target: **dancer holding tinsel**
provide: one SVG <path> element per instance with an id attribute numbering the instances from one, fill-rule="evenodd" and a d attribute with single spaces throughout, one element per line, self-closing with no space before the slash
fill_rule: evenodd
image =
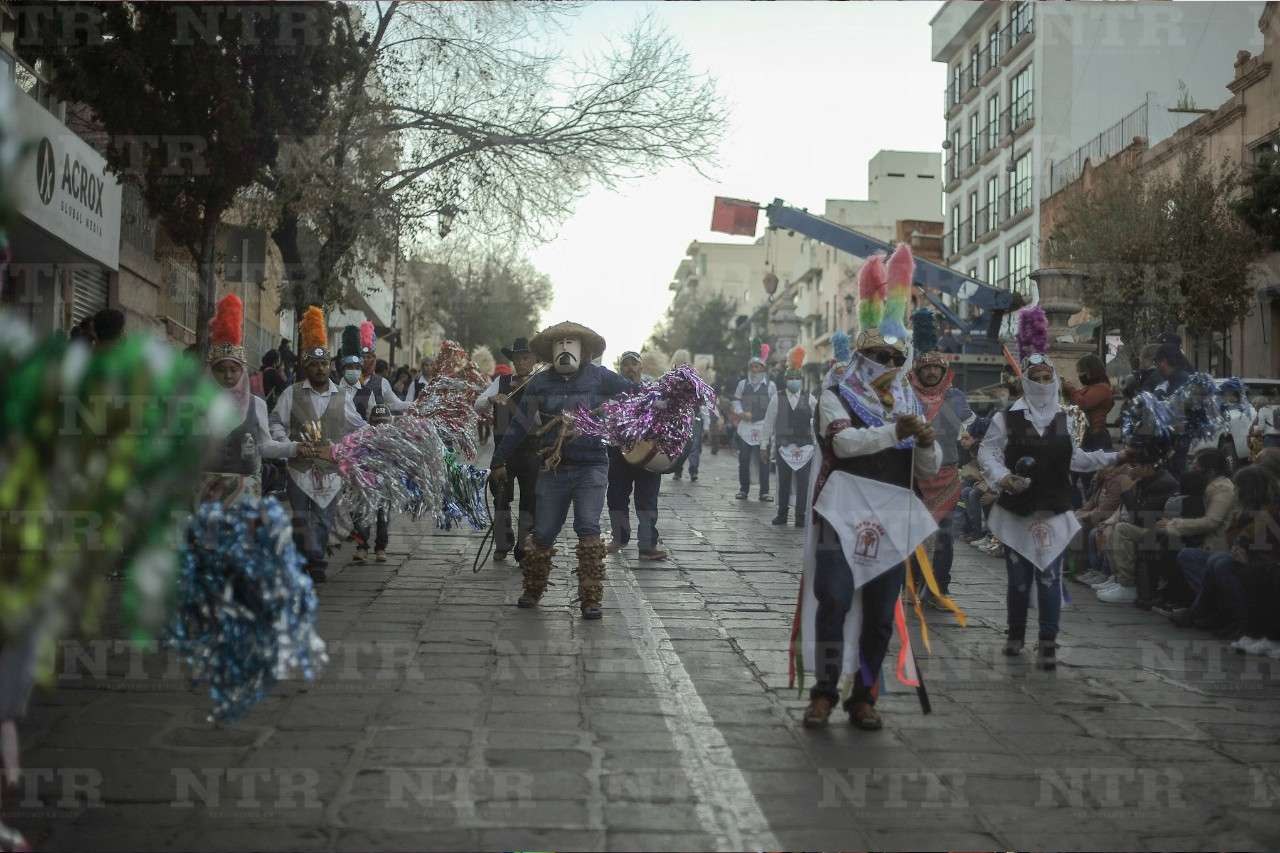
<path id="1" fill-rule="evenodd" d="M 662 475 L 656 471 L 630 464 L 623 455 L 623 448 L 611 443 L 608 448 L 609 459 L 607 501 L 612 537 L 606 547 L 607 553 L 615 553 L 623 549 L 630 540 L 630 504 L 633 491 L 638 522 L 639 559 L 652 561 L 665 559 L 669 554 L 659 546 L 657 525 L 658 505 Z M 623 352 L 619 362 L 619 372 L 627 380 L 644 385 L 654 384 L 645 380 L 642 356 L 634 351 Z"/>
<path id="2" fill-rule="evenodd" d="M 401 400 L 395 393 L 387 379 L 375 373 L 378 359 L 376 353 L 377 336 L 372 322 L 365 321 L 360 324 L 354 338 L 354 352 L 358 354 L 360 362 L 360 376 L 354 385 L 353 401 L 357 410 L 367 421 L 369 407 L 376 403 L 387 405 L 393 413 L 398 414 L 407 410 L 413 401 Z M 344 350 L 350 353 L 347 333 L 344 329 L 342 344 Z M 345 379 L 346 368 L 341 368 L 344 372 Z"/>
<path id="3" fill-rule="evenodd" d="M 528 435 L 509 456 L 507 466 L 508 476 L 501 485 L 491 481 L 490 487 L 494 500 L 493 524 L 494 536 L 494 561 L 502 561 L 514 549 L 516 561 L 523 561 L 525 543 L 532 528 L 536 505 L 536 485 L 540 464 L 535 439 Z M 498 447 L 506 436 L 513 416 L 538 359 L 530 348 L 527 337 L 517 337 L 511 347 L 502 347 L 501 352 L 512 364 L 514 370 L 497 376 L 476 401 L 474 408 L 480 416 L 492 415 L 494 448 Z M 512 531 L 511 506 L 517 482 L 520 489 L 516 533 Z"/>
<path id="4" fill-rule="evenodd" d="M 768 450 L 761 444 L 765 430 L 766 415 L 769 404 L 777 395 L 776 385 L 766 377 L 766 365 L 770 345 L 753 341 L 753 354 L 749 360 L 747 378 L 739 381 L 734 394 L 732 413 L 737 422 L 736 426 L 739 464 L 740 491 L 734 497 L 740 500 L 748 499 L 750 489 L 750 469 L 752 458 L 756 456 L 760 486 L 759 501 L 771 503 Z"/>
<path id="5" fill-rule="evenodd" d="M 563 322 L 544 329 L 530 341 L 530 348 L 537 357 L 552 364 L 553 369 L 536 374 L 526 386 L 521 404 L 491 462 L 491 478 L 501 487 L 509 475 L 505 467 L 528 434 L 541 434 L 541 451 L 547 455 L 546 464 L 538 477 L 536 518 L 522 561 L 524 590 L 518 601 L 520 607 L 536 607 L 545 591 L 556 551 L 555 543 L 572 504 L 577 545 L 578 602 L 584 619 L 601 619 L 606 551 L 598 523 L 604 505 L 608 476 L 608 457 L 599 438 L 581 437 L 573 439 L 564 415 L 578 405 L 593 410 L 614 395 L 640 387 L 609 370 L 589 363 L 605 351 L 605 339 L 590 329 L 577 323 Z"/>
<path id="6" fill-rule="evenodd" d="M 1070 472 L 1098 471 L 1116 462 L 1117 453 L 1102 450 L 1086 451 L 1080 448 L 1060 402 L 1059 377 L 1047 352 L 1050 344 L 1045 314 L 1039 306 L 1022 310 L 1018 319 L 1017 343 L 1020 357 L 1022 398 L 994 416 L 978 452 L 978 462 L 988 486 L 1002 491 L 987 519 L 990 530 L 1004 544 L 1007 573 L 1007 639 L 1002 653 L 1012 657 L 1023 652 L 1031 588 L 1036 589 L 1039 624 L 1036 664 L 1045 669 L 1055 668 L 1062 598 L 1062 561 L 1068 544 L 1080 526 L 1074 512 Z"/>
<path id="7" fill-rule="evenodd" d="M 906 357 L 907 333 L 903 324 L 913 262 L 908 248 L 903 244 L 889 261 L 894 286 L 890 291 L 884 262 L 878 255 L 867 260 L 859 275 L 860 304 L 857 349 L 842 375 L 833 367 L 818 404 L 816 438 L 822 455 L 806 532 L 804 571 L 792 647 L 793 666 L 814 678 L 803 720 L 806 727 L 823 727 L 841 698 L 842 681 L 852 678 L 851 692 L 843 706 L 853 726 L 870 731 L 882 728 L 882 719 L 875 706 L 880 692 L 881 669 L 896 622 L 903 626 L 899 596 L 905 575 L 905 560 L 926 536 L 936 529 L 925 507 L 910 489 L 914 477 L 930 477 L 937 471 L 939 454 L 933 429 L 923 420 L 921 407 L 902 369 Z M 910 657 L 908 636 L 902 633 L 904 659 Z M 914 662 L 900 665 L 900 673 L 914 668 Z"/>
<path id="8" fill-rule="evenodd" d="M 916 396 L 921 402 L 926 422 L 935 430 L 941 454 L 939 471 L 933 476 L 916 480 L 916 488 L 938 525 L 938 533 L 925 544 L 941 598 L 934 596 L 931 590 L 920 586 L 922 601 L 939 610 L 948 610 L 948 599 L 953 561 L 952 513 L 960 499 L 961 485 L 958 466 L 960 433 L 974 418 L 962 391 L 953 387 L 954 375 L 942 353 L 938 351 L 938 330 L 936 314 L 922 306 L 911 313 L 914 362 L 908 376 Z"/>
<path id="9" fill-rule="evenodd" d="M 351 394 L 330 381 L 331 356 L 327 349 L 327 335 L 322 311 L 313 305 L 304 315 L 300 327 L 303 344 L 301 356 L 304 379 L 284 390 L 270 417 L 272 435 L 279 441 L 291 439 L 302 444 L 288 466 L 288 493 L 293 512 L 295 535 L 307 560 L 307 570 L 316 583 L 327 581 L 327 547 L 334 520 L 334 501 L 343 485 L 329 447 L 349 432 L 360 429 L 366 423 L 356 409 Z"/>
<path id="10" fill-rule="evenodd" d="M 243 305 L 239 296 L 228 294 L 219 301 L 210 324 L 210 347 L 206 358 L 211 375 L 229 394 L 242 422 L 221 440 L 219 452 L 208 462 L 202 485 L 197 494 L 197 505 L 210 501 L 220 502 L 229 507 L 245 498 L 262 499 L 261 477 L 262 459 L 287 459 L 297 455 L 299 446 L 296 442 L 274 440 L 270 433 L 266 400 L 251 394 L 246 351 L 242 345 L 243 331 Z"/>
<path id="11" fill-rule="evenodd" d="M 803 362 L 806 351 L 798 345 L 789 352 L 787 362 L 785 394 L 776 395 L 769 400 L 765 421 L 765 432 L 761 446 L 772 446 L 778 469 L 778 511 L 771 524 L 784 526 L 787 522 L 793 471 L 796 484 L 794 527 L 803 527 L 808 505 L 811 465 L 814 452 L 813 417 L 818 402 L 813 396 L 803 391 Z"/>

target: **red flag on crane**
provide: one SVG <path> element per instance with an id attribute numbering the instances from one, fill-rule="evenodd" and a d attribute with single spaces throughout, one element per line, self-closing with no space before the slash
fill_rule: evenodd
<path id="1" fill-rule="evenodd" d="M 759 204 L 753 201 L 716 197 L 714 203 L 713 214 L 710 230 L 740 236 L 754 237 L 756 233 L 759 209 Z"/>

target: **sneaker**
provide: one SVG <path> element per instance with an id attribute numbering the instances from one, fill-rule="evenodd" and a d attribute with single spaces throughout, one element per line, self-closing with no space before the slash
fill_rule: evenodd
<path id="1" fill-rule="evenodd" d="M 880 730 L 882 726 L 882 719 L 872 704 L 865 702 L 853 702 L 848 711 L 850 721 L 855 727 L 865 730 Z"/>
<path id="2" fill-rule="evenodd" d="M 1151 611 L 1156 614 L 1170 618 L 1175 611 L 1179 609 L 1176 605 L 1168 602 L 1158 602 L 1152 604 Z"/>
<path id="3" fill-rule="evenodd" d="M 764 494 L 759 497 L 759 501 L 764 502 L 774 502 L 774 498 L 768 494 Z"/>
<path id="4" fill-rule="evenodd" d="M 1098 582 L 1089 585 L 1095 590 L 1099 590 L 1118 585 L 1117 582 L 1113 576 L 1106 576 L 1104 579 Z"/>
<path id="5" fill-rule="evenodd" d="M 678 471 L 677 471 L 673 473 L 673 479 L 676 480 L 681 480 L 682 478 L 682 473 Z"/>
<path id="6" fill-rule="evenodd" d="M 770 523 L 775 526 L 784 525 L 787 523 L 787 517 L 784 513 L 784 515 L 775 516 L 775 517 Z"/>
<path id="7" fill-rule="evenodd" d="M 925 597 L 922 603 L 936 611 L 943 612 L 950 612 L 950 609 L 942 603 L 940 599 L 930 594 Z M 944 596 L 949 597 L 945 592 Z"/>
<path id="8" fill-rule="evenodd" d="M 995 541 L 994 537 L 990 534 L 987 534 L 970 543 L 974 547 L 980 549 L 989 548 Z"/>
<path id="9" fill-rule="evenodd" d="M 638 553 L 641 560 L 654 561 L 666 559 L 669 553 L 661 548 L 655 548 L 647 550 L 642 550 Z"/>
<path id="10" fill-rule="evenodd" d="M 377 562 L 387 562 L 388 559 L 385 550 L 375 550 L 375 558 Z"/>
<path id="11" fill-rule="evenodd" d="M 358 547 L 355 552 L 354 557 L 354 562 L 366 562 L 368 554 L 367 549 L 363 547 Z"/>
<path id="12" fill-rule="evenodd" d="M 833 704 L 829 699 L 817 697 L 812 699 L 803 716 L 803 725 L 808 728 L 820 728 L 827 726 Z"/>
<path id="13" fill-rule="evenodd" d="M 1189 608 L 1178 608 L 1169 614 L 1170 621 L 1176 626 L 1182 628 L 1192 627 L 1195 617 L 1194 611 Z"/>
<path id="14" fill-rule="evenodd" d="M 503 550 L 499 550 L 494 552 L 493 557 L 494 562 L 499 562 L 504 561 L 506 557 L 508 552 Z"/>
<path id="15" fill-rule="evenodd" d="M 746 500 L 748 497 L 748 493 L 744 491 L 740 491 L 735 495 L 735 499 L 740 500 Z"/>
<path id="16" fill-rule="evenodd" d="M 1051 639 L 1040 638 L 1037 646 L 1036 657 L 1036 664 L 1038 668 L 1048 671 L 1056 669 L 1056 641 Z"/>
<path id="17" fill-rule="evenodd" d="M 694 474 L 690 474 L 690 481 L 693 482 L 697 482 L 698 480 L 698 475 Z"/>
<path id="18" fill-rule="evenodd" d="M 1077 583 L 1088 585 L 1102 580 L 1102 577 L 1100 573 L 1092 569 L 1082 574 L 1073 579 Z"/>
<path id="19" fill-rule="evenodd" d="M 616 553 L 624 547 L 624 544 L 616 540 L 613 540 L 606 544 L 606 553 L 611 554 Z"/>
<path id="20" fill-rule="evenodd" d="M 1097 596 L 1100 601 L 1107 603 L 1115 603 L 1132 604 L 1137 598 L 1136 588 L 1117 585 L 1101 589 L 1097 591 Z"/>

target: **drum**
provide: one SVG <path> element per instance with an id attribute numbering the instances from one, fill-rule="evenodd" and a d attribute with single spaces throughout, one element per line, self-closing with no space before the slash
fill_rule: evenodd
<path id="1" fill-rule="evenodd" d="M 654 442 L 645 440 L 639 440 L 629 447 L 622 449 L 623 458 L 627 463 L 655 473 L 664 474 L 670 472 L 687 457 L 691 447 L 686 447 L 685 451 L 675 460 L 660 451 Z"/>

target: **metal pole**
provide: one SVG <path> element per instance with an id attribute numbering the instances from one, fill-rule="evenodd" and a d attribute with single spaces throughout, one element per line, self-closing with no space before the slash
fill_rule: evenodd
<path id="1" fill-rule="evenodd" d="M 248 308 L 247 294 L 248 272 L 248 262 L 249 240 L 246 238 L 242 238 L 241 243 L 242 258 L 241 265 L 242 287 L 242 304 L 246 312 Z M 258 358 L 261 359 L 261 354 L 256 353 L 256 346 L 255 344 L 254 351 Z"/>

